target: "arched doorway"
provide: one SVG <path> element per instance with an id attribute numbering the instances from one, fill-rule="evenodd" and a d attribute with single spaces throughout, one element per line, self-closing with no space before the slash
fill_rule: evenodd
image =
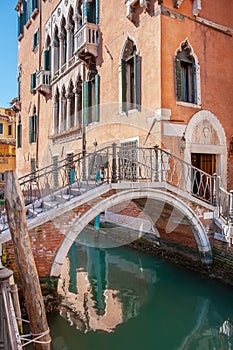
<path id="1" fill-rule="evenodd" d="M 221 178 L 222 184 L 225 188 L 227 180 L 226 178 L 227 158 L 226 136 L 225 132 L 219 120 L 214 114 L 207 110 L 203 110 L 194 114 L 187 126 L 185 134 L 186 144 L 186 148 L 184 154 L 184 159 L 188 162 L 199 168 L 207 173 L 212 175 L 216 172 Z"/>

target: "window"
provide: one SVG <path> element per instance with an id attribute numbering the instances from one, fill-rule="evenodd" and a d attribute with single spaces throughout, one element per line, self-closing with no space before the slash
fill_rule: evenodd
<path id="1" fill-rule="evenodd" d="M 31 76 L 31 80 L 30 91 L 33 92 L 35 91 L 36 85 L 36 73 L 32 73 Z"/>
<path id="2" fill-rule="evenodd" d="M 0 134 L 3 135 L 4 133 L 4 124 L 2 123 L 0 123 Z"/>
<path id="3" fill-rule="evenodd" d="M 39 43 L 39 29 L 36 29 L 38 30 L 34 33 L 33 38 L 33 49 L 34 51 L 37 47 Z"/>
<path id="4" fill-rule="evenodd" d="M 119 170 L 120 175 L 121 179 L 129 179 L 133 181 L 137 179 L 137 174 L 138 154 L 138 140 L 134 139 L 130 140 L 126 140 L 121 142 L 121 146 L 119 154 L 120 163 Z"/>
<path id="5" fill-rule="evenodd" d="M 36 160 L 35 158 L 31 158 L 30 160 L 31 170 L 31 174 L 32 172 L 31 176 L 31 180 L 35 180 L 36 178 L 36 173 L 35 175 L 36 169 Z"/>
<path id="6" fill-rule="evenodd" d="M 8 136 L 12 136 L 12 125 L 8 125 Z"/>
<path id="7" fill-rule="evenodd" d="M 83 94 L 84 114 L 84 122 L 86 125 L 91 123 L 94 122 L 98 122 L 99 120 L 99 76 L 97 73 L 92 79 L 83 83 Z"/>
<path id="8" fill-rule="evenodd" d="M 199 80 L 200 82 L 199 71 L 199 66 L 196 62 L 195 57 L 189 44 L 187 40 L 182 43 L 180 48 L 179 48 L 175 58 L 175 75 L 176 99 L 179 101 L 195 104 L 200 104 L 200 87 Z"/>
<path id="9" fill-rule="evenodd" d="M 121 62 L 121 76 L 122 98 L 122 111 L 128 112 L 128 110 L 138 108 L 139 110 L 141 96 L 140 85 L 141 85 L 140 81 L 141 79 L 140 75 L 141 67 L 141 58 L 137 55 L 135 43 L 132 40 L 128 39 L 124 50 Z"/>
<path id="10" fill-rule="evenodd" d="M 31 143 L 36 142 L 37 136 L 37 115 L 35 114 L 29 117 L 29 143 Z"/>
<path id="11" fill-rule="evenodd" d="M 17 148 L 21 148 L 22 146 L 22 125 L 21 123 L 17 125 Z"/>
<path id="12" fill-rule="evenodd" d="M 5 182 L 5 173 L 0 173 L 0 182 Z"/>

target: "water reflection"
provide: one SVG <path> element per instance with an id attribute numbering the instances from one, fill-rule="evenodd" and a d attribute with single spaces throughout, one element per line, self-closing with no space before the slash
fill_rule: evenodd
<path id="1" fill-rule="evenodd" d="M 80 348 L 93 349 L 97 340 L 99 349 L 134 349 L 193 350 L 227 350 L 232 349 L 233 315 L 232 289 L 217 282 L 179 268 L 159 260 L 125 248 L 101 249 L 74 244 L 71 249 L 63 267 L 59 287 L 59 292 L 62 296 L 61 320 L 53 319 L 50 325 L 55 344 L 61 336 L 64 347 L 57 346 L 52 349 L 75 349 L 75 342 L 79 342 Z M 130 342 L 130 346 L 125 347 L 125 338 Z M 68 329 L 63 322 L 72 326 Z M 111 337 L 105 336 L 111 332 Z"/>
<path id="2" fill-rule="evenodd" d="M 68 321 L 78 329 L 84 332 L 100 330 L 102 331 L 111 332 L 120 324 L 137 315 L 140 307 L 147 298 L 147 290 L 149 290 L 149 285 L 154 283 L 156 279 L 155 272 L 147 269 L 143 269 L 140 265 L 140 261 L 134 262 L 123 259 L 117 253 L 112 250 L 108 250 L 84 246 L 77 246 L 74 243 L 67 258 L 63 267 L 59 283 L 58 290 L 63 299 L 61 311 L 61 316 L 65 317 Z M 132 274 L 134 278 L 128 278 Z"/>

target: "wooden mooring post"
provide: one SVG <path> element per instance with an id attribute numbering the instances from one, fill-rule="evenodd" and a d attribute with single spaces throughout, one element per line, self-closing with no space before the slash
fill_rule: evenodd
<path id="1" fill-rule="evenodd" d="M 27 312 L 30 323 L 30 331 L 33 339 L 38 339 L 32 344 L 36 350 L 50 350 L 51 348 L 50 344 L 51 340 L 47 321 L 44 303 L 37 271 L 31 247 L 31 244 L 26 221 L 26 211 L 23 197 L 19 183 L 15 171 L 6 171 L 5 196 L 5 204 L 9 228 L 11 235 L 14 249 L 16 264 L 20 279 L 25 299 Z"/>

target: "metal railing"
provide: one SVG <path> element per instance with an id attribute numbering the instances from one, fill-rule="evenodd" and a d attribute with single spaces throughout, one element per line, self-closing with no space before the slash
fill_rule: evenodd
<path id="1" fill-rule="evenodd" d="M 111 145 L 93 152 L 84 154 L 80 153 L 72 155 L 58 162 L 56 160 L 50 165 L 19 178 L 19 182 L 25 199 L 25 203 L 33 206 L 38 202 L 43 207 L 44 203 L 48 200 L 55 202 L 59 196 L 61 200 L 67 200 L 99 185 L 103 183 L 132 182 L 166 182 L 187 193 L 219 208 L 219 216 L 228 222 L 229 218 L 230 202 L 230 193 L 220 187 L 217 175 L 210 175 L 205 172 L 182 160 L 157 146 L 153 148 L 128 147 L 114 143 Z"/>

